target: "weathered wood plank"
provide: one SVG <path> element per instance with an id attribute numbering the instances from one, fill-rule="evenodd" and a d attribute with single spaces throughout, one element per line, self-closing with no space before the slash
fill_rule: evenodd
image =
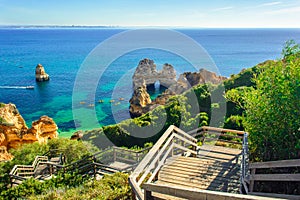
<path id="1" fill-rule="evenodd" d="M 300 199 L 300 195 L 293 195 L 281 194 L 267 193 L 253 192 L 248 193 L 251 195 L 262 196 L 266 197 L 270 197 L 278 199 L 278 198 L 283 199 L 295 200 L 299 200 Z"/>
<path id="2" fill-rule="evenodd" d="M 252 192 L 254 188 L 254 180 L 250 178 L 249 191 Z M 250 170 L 250 176 L 254 176 L 256 172 L 256 168 L 254 168 Z"/>
<path id="3" fill-rule="evenodd" d="M 144 170 L 144 172 L 139 181 L 138 180 L 138 185 L 142 185 L 141 184 L 144 180 L 146 177 L 154 167 L 155 164 L 159 161 L 160 161 L 160 158 L 167 149 L 168 148 L 172 148 L 172 141 L 174 137 L 174 133 L 172 133 L 170 137 L 167 140 L 162 147 L 158 152 L 156 156 L 151 156 L 151 159 L 146 163 L 150 163 Z M 151 150 L 154 148 L 155 148 L 154 146 Z M 143 160 L 142 162 L 144 162 Z"/>
<path id="4" fill-rule="evenodd" d="M 148 183 L 150 184 L 144 184 L 143 186 L 144 190 L 158 193 L 165 194 L 181 198 L 193 199 L 204 200 L 216 199 L 229 200 L 229 199 L 234 200 L 258 200 L 256 199 L 265 200 L 272 200 L 275 198 L 261 197 L 249 195 L 235 194 L 230 193 L 213 191 L 197 189 L 195 188 L 182 188 L 179 186 L 174 186 L 162 185 L 154 184 Z"/>
<path id="5" fill-rule="evenodd" d="M 296 167 L 300 166 L 300 159 L 293 159 L 291 160 L 286 160 L 274 161 L 262 162 L 250 163 L 249 167 L 250 169 L 254 168 L 258 169 L 259 168 L 271 168 L 288 167 Z"/>
<path id="6" fill-rule="evenodd" d="M 160 138 L 156 143 L 150 150 L 147 155 L 146 155 L 142 161 L 137 167 L 135 170 L 135 173 L 137 173 L 137 175 L 143 171 L 144 169 L 157 153 L 157 152 L 162 145 L 172 132 L 174 127 L 176 127 L 173 125 L 172 124 Z"/>
<path id="7" fill-rule="evenodd" d="M 259 181 L 300 181 L 300 174 L 252 174 L 250 176 L 250 180 Z"/>
<path id="8" fill-rule="evenodd" d="M 137 161 L 133 159 L 129 159 L 120 157 L 118 157 L 117 156 L 116 161 L 122 161 L 129 162 L 133 164 L 137 162 Z"/>
<path id="9" fill-rule="evenodd" d="M 192 141 L 197 142 L 197 139 L 196 139 L 185 132 L 175 126 L 174 127 L 175 132 L 182 134 L 182 135 Z"/>
<path id="10" fill-rule="evenodd" d="M 201 130 L 210 131 L 214 131 L 223 133 L 223 132 L 227 133 L 225 132 L 235 133 L 241 135 L 242 135 L 246 132 L 244 131 L 239 131 L 230 129 L 226 129 L 213 127 L 205 126 L 200 127 L 203 129 Z"/>

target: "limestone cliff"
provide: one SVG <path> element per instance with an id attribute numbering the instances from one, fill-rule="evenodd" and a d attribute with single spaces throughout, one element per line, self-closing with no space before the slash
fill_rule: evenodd
<path id="1" fill-rule="evenodd" d="M 57 126 L 53 120 L 47 116 L 43 116 L 38 120 L 32 123 L 32 128 L 28 129 L 23 118 L 19 113 L 15 105 L 10 103 L 11 104 L 0 104 L 0 155 L 2 151 L 1 158 L 5 154 L 7 154 L 7 150 L 11 148 L 17 148 L 22 144 L 35 142 L 37 141 L 41 143 L 47 142 L 48 139 L 54 138 L 58 137 Z"/>
<path id="2" fill-rule="evenodd" d="M 35 72 L 36 81 L 40 82 L 44 81 L 48 81 L 49 80 L 49 76 L 45 71 L 44 67 L 40 64 L 39 63 L 36 67 Z"/>

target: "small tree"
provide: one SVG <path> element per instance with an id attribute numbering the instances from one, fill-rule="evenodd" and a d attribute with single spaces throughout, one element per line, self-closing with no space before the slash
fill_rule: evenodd
<path id="1" fill-rule="evenodd" d="M 283 47 L 282 53 L 283 59 L 288 61 L 295 56 L 299 55 L 300 51 L 300 45 L 298 44 L 293 40 L 288 40 L 285 44 L 284 49 Z"/>
<path id="2" fill-rule="evenodd" d="M 244 124 L 249 134 L 251 159 L 265 161 L 272 160 L 296 158 L 300 157 L 300 130 L 299 132 L 300 123 L 300 60 L 298 56 L 299 51 L 295 51 L 295 47 L 299 48 L 299 45 L 290 45 L 294 43 L 288 42 L 283 51 L 284 55 L 284 60 L 271 63 L 268 64 L 254 80 L 257 88 L 252 88 L 245 93 L 245 99 L 244 97 L 246 119 Z"/>

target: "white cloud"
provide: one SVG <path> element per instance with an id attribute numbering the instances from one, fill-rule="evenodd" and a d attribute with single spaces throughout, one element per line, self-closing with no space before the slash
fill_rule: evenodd
<path id="1" fill-rule="evenodd" d="M 271 2 L 258 5 L 258 7 L 264 7 L 276 5 L 281 4 L 283 3 L 279 1 L 274 1 L 276 2 Z"/>
<path id="2" fill-rule="evenodd" d="M 300 6 L 296 7 L 293 7 L 281 9 L 270 11 L 264 13 L 266 14 L 270 14 L 274 15 L 279 14 L 287 14 L 296 13 L 300 13 Z"/>
<path id="3" fill-rule="evenodd" d="M 229 6 L 227 7 L 223 7 L 214 9 L 211 11 L 221 11 L 233 9 L 233 7 Z"/>

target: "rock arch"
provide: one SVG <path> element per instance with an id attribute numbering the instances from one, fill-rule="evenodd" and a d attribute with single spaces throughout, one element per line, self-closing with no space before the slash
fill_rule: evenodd
<path id="1" fill-rule="evenodd" d="M 155 88 L 155 82 L 159 81 L 160 85 L 160 86 L 165 87 L 167 88 L 176 83 L 176 72 L 173 66 L 167 63 L 163 65 L 163 69 L 159 71 L 159 70 L 156 69 L 156 65 L 153 60 L 145 58 L 146 59 L 141 60 L 138 65 L 132 78 L 133 80 L 133 88 L 135 89 L 142 86 L 144 84 L 148 87 L 152 88 L 151 87 Z"/>

